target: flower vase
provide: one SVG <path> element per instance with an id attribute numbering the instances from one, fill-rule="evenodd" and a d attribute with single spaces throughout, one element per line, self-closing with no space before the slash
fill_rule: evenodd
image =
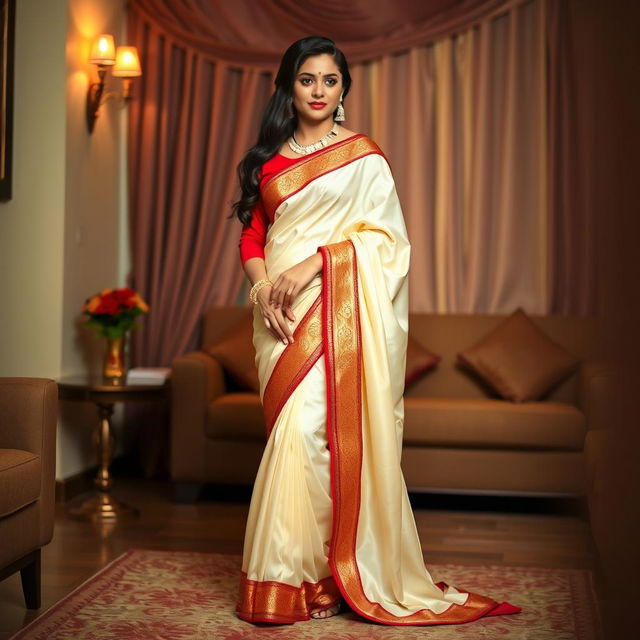
<path id="1" fill-rule="evenodd" d="M 103 369 L 103 374 L 106 379 L 115 384 L 121 384 L 124 380 L 126 373 L 124 344 L 125 340 L 124 336 L 115 338 L 107 337 L 107 343 Z"/>

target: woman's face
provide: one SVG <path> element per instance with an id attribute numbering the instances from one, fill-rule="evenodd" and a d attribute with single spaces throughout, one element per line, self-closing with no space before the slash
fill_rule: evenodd
<path id="1" fill-rule="evenodd" d="M 343 89 L 341 72 L 330 54 L 324 53 L 307 58 L 300 67 L 294 80 L 293 97 L 293 105 L 300 119 L 316 122 L 331 118 L 340 101 Z"/>

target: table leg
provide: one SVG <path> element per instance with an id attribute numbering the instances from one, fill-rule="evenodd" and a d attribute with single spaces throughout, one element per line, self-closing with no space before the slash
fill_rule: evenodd
<path id="1" fill-rule="evenodd" d="M 139 509 L 123 503 L 112 496 L 111 489 L 113 482 L 110 472 L 110 468 L 115 448 L 115 440 L 111 424 L 111 419 L 114 409 L 114 403 L 108 403 L 96 402 L 100 421 L 94 434 L 94 443 L 96 448 L 98 465 L 98 472 L 94 481 L 96 489 L 89 498 L 85 500 L 78 506 L 71 507 L 68 512 L 72 516 L 78 519 L 100 521 L 112 521 L 140 515 Z"/>

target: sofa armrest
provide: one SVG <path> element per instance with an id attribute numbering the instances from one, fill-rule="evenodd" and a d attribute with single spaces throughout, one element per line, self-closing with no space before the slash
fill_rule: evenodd
<path id="1" fill-rule="evenodd" d="M 587 361 L 582 363 L 578 371 L 578 395 L 577 402 L 578 406 L 585 414 L 587 418 L 587 430 L 606 429 L 608 422 L 608 418 L 611 414 L 613 405 L 616 381 L 616 371 L 612 364 L 602 361 Z"/>
<path id="2" fill-rule="evenodd" d="M 207 408 L 210 403 L 225 392 L 224 376 L 221 366 L 215 359 L 201 351 L 194 351 L 175 358 L 171 365 L 171 452 L 170 456 L 171 478 L 176 481 L 196 481 L 204 475 L 205 455 L 205 425 Z"/>
<path id="3" fill-rule="evenodd" d="M 57 385 L 54 380 L 46 378 L 14 377 L 0 378 L 0 448 L 22 449 L 41 456 L 45 453 L 51 453 L 45 431 L 52 431 L 55 443 L 55 427 L 57 423 Z M 55 460 L 55 446 L 52 454 Z"/>
<path id="4" fill-rule="evenodd" d="M 51 540 L 53 535 L 55 504 L 56 453 L 58 407 L 58 385 L 53 379 L 29 377 L 0 377 L 0 448 L 18 449 L 30 452 L 41 457 L 41 470 L 38 520 L 39 524 L 39 542 L 42 547 Z"/>
<path id="5" fill-rule="evenodd" d="M 605 463 L 607 456 L 607 440 L 608 432 L 604 429 L 592 429 L 587 433 L 584 450 L 585 458 L 585 483 L 587 490 L 587 497 L 588 501 L 592 527 L 604 524 L 601 520 L 600 515 L 600 511 L 604 502 L 604 494 L 603 489 L 606 475 L 605 470 Z"/>

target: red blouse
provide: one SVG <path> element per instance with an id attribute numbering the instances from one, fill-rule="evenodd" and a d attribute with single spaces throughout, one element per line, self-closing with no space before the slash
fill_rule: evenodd
<path id="1" fill-rule="evenodd" d="M 264 249 L 268 227 L 273 221 L 265 211 L 261 199 L 252 211 L 252 218 L 249 225 L 244 226 L 240 236 L 239 246 L 241 262 L 243 264 L 249 259 L 255 257 L 260 257 L 264 259 Z M 260 183 L 261 190 L 266 181 L 272 176 L 298 161 L 300 158 L 290 158 L 278 153 L 264 163 Z"/>

